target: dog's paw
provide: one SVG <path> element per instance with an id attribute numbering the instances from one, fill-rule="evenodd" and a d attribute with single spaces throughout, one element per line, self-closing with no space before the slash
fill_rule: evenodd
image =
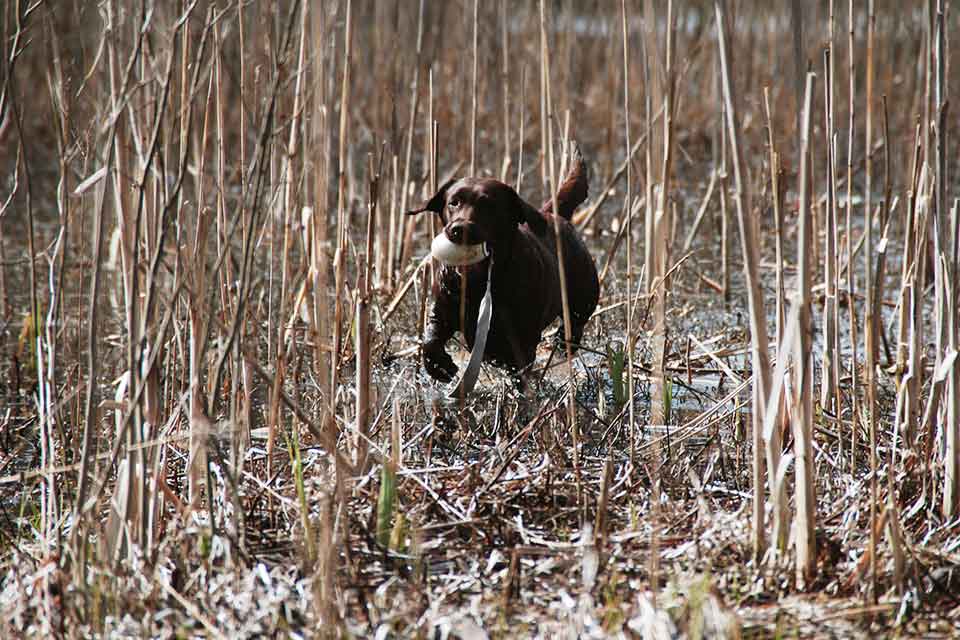
<path id="1" fill-rule="evenodd" d="M 428 375 L 437 380 L 443 382 L 449 382 L 454 379 L 458 370 L 451 356 L 441 347 L 429 347 L 424 344 L 423 355 L 423 362 Z"/>

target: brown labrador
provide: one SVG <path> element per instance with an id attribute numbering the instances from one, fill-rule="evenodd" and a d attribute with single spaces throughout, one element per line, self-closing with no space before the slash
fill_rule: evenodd
<path id="1" fill-rule="evenodd" d="M 579 152 L 557 195 L 558 216 L 554 214 L 552 200 L 547 200 L 538 210 L 522 199 L 512 187 L 494 179 L 470 177 L 448 182 L 422 207 L 408 214 L 430 211 L 440 214 L 445 226 L 432 245 L 433 254 L 445 263 L 434 288 L 434 301 L 424 335 L 423 346 L 424 365 L 429 375 L 444 382 L 452 380 L 458 370 L 444 345 L 460 327 L 460 268 L 466 271 L 465 339 L 469 348 L 474 348 L 480 304 L 486 290 L 488 273 L 492 274 L 491 286 L 493 314 L 483 358 L 518 375 L 533 363 L 543 330 L 563 314 L 554 221 L 559 223 L 570 310 L 572 347 L 576 348 L 599 299 L 599 279 L 594 261 L 570 220 L 575 208 L 585 200 L 588 192 L 587 171 Z M 559 341 L 563 341 L 564 332 L 561 326 Z"/>

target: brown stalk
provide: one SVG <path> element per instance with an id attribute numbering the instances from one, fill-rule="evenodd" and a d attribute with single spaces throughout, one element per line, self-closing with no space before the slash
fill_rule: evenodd
<path id="1" fill-rule="evenodd" d="M 470 137 L 470 176 L 476 175 L 477 135 L 477 113 L 478 91 L 477 87 L 478 73 L 478 6 L 479 0 L 474 0 L 472 18 L 473 27 L 472 48 L 472 81 L 471 104 Z"/>
<path id="2" fill-rule="evenodd" d="M 943 363 L 951 350 L 956 351 L 958 317 L 955 310 L 956 248 L 957 237 L 956 224 L 947 225 L 946 204 L 948 184 L 946 151 L 947 143 L 947 107 L 945 71 L 947 59 L 944 9 L 942 0 L 937 1 L 935 41 L 933 57 L 936 119 L 934 128 L 936 159 L 934 193 L 933 230 L 935 270 L 935 289 L 937 293 L 936 336 L 937 360 Z M 954 518 L 960 511 L 960 425 L 958 421 L 958 377 L 955 364 L 949 375 L 947 386 L 947 405 L 944 411 L 948 419 L 945 424 L 944 471 L 942 513 L 945 518 Z M 923 426 L 928 437 L 932 437 L 935 432 L 932 424 Z M 946 240 L 945 227 L 951 231 L 950 242 Z M 923 319 L 919 308 L 916 317 Z M 918 366 L 918 377 L 923 375 Z M 922 377 L 917 386 L 923 385 Z"/>
<path id="3" fill-rule="evenodd" d="M 625 220 L 622 225 L 626 229 L 627 246 L 626 251 L 627 271 L 626 278 L 627 286 L 624 312 L 626 317 L 627 364 L 628 424 L 629 434 L 629 459 L 632 468 L 636 465 L 636 446 L 637 442 L 635 409 L 634 368 L 634 339 L 633 314 L 631 308 L 631 293 L 634 289 L 633 282 L 634 258 L 633 258 L 632 189 L 631 161 L 633 148 L 631 147 L 629 86 L 629 45 L 627 25 L 629 21 L 626 0 L 621 0 L 623 59 L 623 89 L 624 101 L 623 110 L 625 141 L 628 157 L 624 160 L 623 167 L 625 175 L 625 197 L 621 217 Z M 603 530 L 600 526 L 598 514 L 597 533 L 601 536 Z M 604 197 L 611 189 L 604 189 Z"/>
<path id="4" fill-rule="evenodd" d="M 854 4 L 853 0 L 849 0 L 848 11 L 848 77 L 849 81 L 848 98 L 849 121 L 848 130 L 845 219 L 845 252 L 847 268 L 847 290 L 848 312 L 851 355 L 850 359 L 851 385 L 849 414 L 851 419 L 849 468 L 853 472 L 856 461 L 856 442 L 857 424 L 859 417 L 859 377 L 856 372 L 858 353 L 857 318 L 855 300 L 855 287 L 856 277 L 854 271 L 852 212 L 853 206 L 853 167 L 855 120 L 855 81 Z"/>
<path id="5" fill-rule="evenodd" d="M 380 167 L 374 168 L 372 155 L 368 155 L 368 170 L 369 180 L 366 249 L 362 261 L 358 266 L 358 278 L 356 302 L 356 380 L 357 392 L 355 437 L 354 444 L 354 466 L 362 473 L 366 471 L 368 463 L 369 419 L 371 407 L 371 356 L 370 351 L 371 339 L 370 306 L 372 291 L 370 280 L 370 263 L 373 258 L 374 248 L 374 234 L 379 196 Z"/>
<path id="6" fill-rule="evenodd" d="M 423 37 L 424 13 L 425 0 L 420 0 L 419 4 L 417 28 L 415 62 L 411 91 L 411 103 L 405 145 L 403 180 L 401 186 L 400 211 L 404 212 L 408 210 L 408 196 L 410 184 L 410 175 L 412 159 L 413 138 L 415 131 L 416 118 L 419 102 L 419 85 Z M 397 270 L 408 263 L 412 254 L 412 236 L 419 216 L 414 216 L 406 220 L 405 229 L 401 239 L 402 243 L 400 250 L 400 265 L 392 265 L 392 271 Z M 431 127 L 428 120 L 428 137 Z"/>
<path id="7" fill-rule="evenodd" d="M 330 414 L 335 416 L 337 388 L 339 384 L 339 359 L 342 337 L 343 305 L 344 297 L 348 223 L 346 174 L 348 161 L 348 142 L 351 76 L 353 19 L 352 0 L 347 0 L 344 42 L 344 56 L 340 103 L 338 171 L 337 230 L 337 241 L 334 259 L 335 281 L 335 290 L 333 324 L 333 335 L 331 356 L 330 395 Z"/>
<path id="8" fill-rule="evenodd" d="M 784 336 L 785 324 L 785 299 L 783 245 L 783 218 L 781 205 L 783 190 L 780 182 L 781 174 L 779 154 L 776 150 L 769 96 L 769 87 L 764 87 L 764 104 L 767 117 L 768 139 L 770 154 L 770 174 L 774 216 L 776 269 L 776 320 L 775 343 L 777 347 L 777 359 L 778 363 L 788 358 L 789 343 L 785 342 Z M 785 553 L 787 549 L 789 522 L 789 507 L 784 484 L 774 482 L 781 465 L 782 439 L 783 428 L 781 422 L 784 412 L 785 399 L 781 398 L 772 410 L 778 415 L 774 418 L 766 418 L 777 426 L 765 431 L 765 453 L 769 475 L 769 486 L 773 503 L 772 516 L 772 538 L 774 547 L 778 553 Z"/>
<path id="9" fill-rule="evenodd" d="M 823 331 L 822 359 L 820 389 L 820 405 L 825 410 L 833 410 L 834 415 L 839 415 L 839 308 L 837 302 L 838 280 L 838 248 L 836 143 L 834 85 L 834 29 L 833 0 L 830 1 L 830 48 L 824 52 L 824 98 L 826 161 L 826 191 L 824 241 L 824 302 L 822 319 Z"/>
<path id="10" fill-rule="evenodd" d="M 793 358 L 796 384 L 793 402 L 793 424 L 796 479 L 795 494 L 797 518 L 794 530 L 797 557 L 796 574 L 798 584 L 807 589 L 816 575 L 816 540 L 815 536 L 816 512 L 815 472 L 813 454 L 813 368 L 811 356 L 811 291 L 813 275 L 812 250 L 812 212 L 810 206 L 811 177 L 809 173 L 811 111 L 815 74 L 808 72 L 800 134 L 801 148 L 798 259 L 799 272 L 797 297 L 794 303 L 799 306 L 799 325 Z"/>
<path id="11" fill-rule="evenodd" d="M 873 258 L 872 163 L 873 139 L 873 72 L 875 17 L 873 0 L 868 0 L 868 19 L 866 53 L 866 99 L 865 164 L 865 279 L 866 293 L 865 338 L 865 383 L 867 395 L 867 405 L 866 410 L 869 434 L 869 449 L 871 474 L 870 487 L 870 534 L 869 551 L 871 559 L 871 593 L 875 605 L 878 601 L 877 521 L 878 511 L 877 473 L 878 468 L 877 451 L 877 406 L 875 372 L 877 349 L 876 335 L 877 331 L 876 304 L 874 299 Z"/>
<path id="12" fill-rule="evenodd" d="M 559 216 L 555 214 L 553 227 L 557 258 L 561 293 L 562 315 L 568 380 L 567 399 L 567 427 L 571 434 L 573 450 L 573 461 L 577 484 L 578 503 L 582 508 L 584 504 L 580 465 L 580 441 L 579 426 L 576 420 L 575 391 L 576 387 L 573 366 L 572 331 L 567 278 L 560 227 Z M 549 181 L 549 191 L 552 201 L 552 210 L 558 213 L 556 164 L 554 158 L 553 125 L 553 112 L 550 76 L 550 50 L 547 36 L 544 0 L 540 0 L 539 7 L 540 11 L 541 79 L 543 90 L 545 110 L 541 112 L 541 124 L 548 142 L 546 150 L 549 167 L 546 174 Z"/>
<path id="13" fill-rule="evenodd" d="M 291 289 L 292 269 L 290 258 L 293 241 L 291 233 L 293 226 L 293 216 L 300 210 L 293 191 L 296 182 L 294 161 L 298 154 L 300 127 L 300 116 L 302 112 L 304 75 L 305 71 L 307 23 L 307 2 L 299 6 L 299 42 L 296 66 L 293 71 L 294 75 L 293 101 L 287 142 L 282 158 L 281 168 L 283 229 L 282 234 L 279 313 L 280 325 L 277 330 L 275 353 L 275 376 L 271 393 L 271 407 L 267 427 L 266 462 L 268 476 L 272 475 L 272 461 L 277 429 L 281 423 L 279 392 L 286 380 L 288 350 L 291 346 L 291 323 L 287 321 L 292 293 Z M 279 219 L 279 215 L 274 215 L 273 220 Z"/>
<path id="14" fill-rule="evenodd" d="M 769 395 L 770 383 L 769 349 L 762 293 L 760 287 L 758 246 L 752 221 L 747 218 L 747 206 L 744 201 L 748 185 L 743 178 L 742 161 L 738 141 L 738 120 L 732 96 L 732 88 L 727 60 L 726 28 L 724 14 L 719 0 L 715 0 L 715 7 L 725 112 L 734 172 L 734 200 L 740 234 L 748 302 L 748 312 L 751 340 L 751 358 L 754 375 L 752 402 L 753 434 L 754 452 L 759 452 L 767 445 L 768 457 L 770 452 L 770 442 L 764 442 L 762 435 L 765 402 Z M 753 550 L 755 558 L 760 558 L 766 545 L 766 539 L 764 525 L 763 458 L 755 453 L 753 468 Z"/>
<path id="15" fill-rule="evenodd" d="M 328 185 L 330 178 L 332 147 L 331 93 L 327 89 L 335 74 L 335 64 L 327 59 L 325 43 L 330 30 L 323 6 L 312 11 L 312 45 L 318 52 L 317 71 L 312 83 L 316 86 L 316 93 L 314 97 L 312 139 L 308 147 L 312 153 L 315 177 L 313 187 L 313 209 L 309 219 L 309 232 L 310 246 L 306 249 L 309 265 L 308 271 L 311 281 L 312 300 L 311 328 L 315 341 L 313 360 L 320 388 L 326 390 L 331 388 L 330 378 L 332 369 L 331 334 L 331 311 L 329 302 L 328 287 L 332 257 L 329 247 L 330 214 Z M 244 364 L 245 382 L 250 369 Z M 392 277 L 393 261 L 388 274 Z M 249 391 L 246 396 L 249 405 Z"/>
<path id="16" fill-rule="evenodd" d="M 500 174 L 500 181 L 508 183 L 508 175 L 511 164 L 511 152 L 510 99 L 510 67 L 509 63 L 510 57 L 510 43 L 508 25 L 510 14 L 508 10 L 507 0 L 501 0 L 500 12 L 501 16 L 502 64 L 500 81 L 503 93 L 503 156 Z"/>

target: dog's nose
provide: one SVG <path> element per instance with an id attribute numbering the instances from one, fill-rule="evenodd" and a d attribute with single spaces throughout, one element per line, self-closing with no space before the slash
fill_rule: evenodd
<path id="1" fill-rule="evenodd" d="M 459 244 L 464 241 L 464 225 L 458 224 L 452 224 L 446 229 L 446 233 L 449 238 L 451 242 Z"/>

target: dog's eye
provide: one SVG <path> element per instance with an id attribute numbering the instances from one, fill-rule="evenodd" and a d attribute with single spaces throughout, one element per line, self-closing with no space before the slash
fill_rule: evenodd
<path id="1" fill-rule="evenodd" d="M 453 209 L 459 208 L 461 201 L 457 197 L 453 198 L 449 201 L 448 206 Z"/>

